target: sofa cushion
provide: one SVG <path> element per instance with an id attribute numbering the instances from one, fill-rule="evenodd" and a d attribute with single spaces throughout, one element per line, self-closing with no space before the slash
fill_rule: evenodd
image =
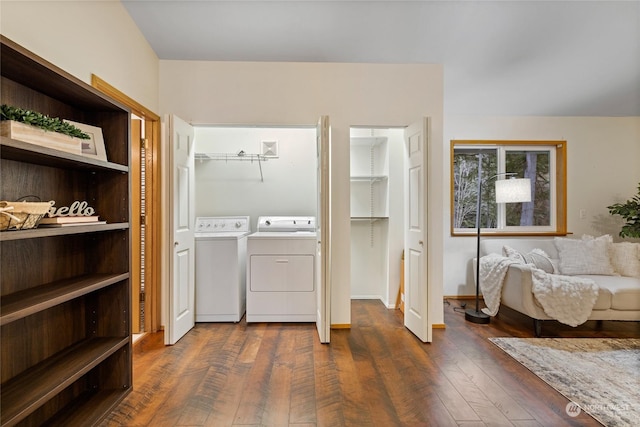
<path id="1" fill-rule="evenodd" d="M 613 243 L 610 247 L 611 262 L 616 272 L 623 276 L 636 277 L 640 277 L 640 243 L 621 242 L 619 243 Z"/>
<path id="2" fill-rule="evenodd" d="M 577 277 L 583 277 L 592 279 L 598 284 L 600 291 L 593 310 L 599 310 L 611 309 L 616 310 L 640 310 L 640 278 L 627 277 L 621 276 L 595 275 L 580 275 Z"/>
<path id="3" fill-rule="evenodd" d="M 615 272 L 611 264 L 609 253 L 610 241 L 610 236 L 603 236 L 602 238 L 588 239 L 573 239 L 557 237 L 553 239 L 558 251 L 560 262 L 559 261 L 560 274 L 569 275 L 614 275 Z"/>

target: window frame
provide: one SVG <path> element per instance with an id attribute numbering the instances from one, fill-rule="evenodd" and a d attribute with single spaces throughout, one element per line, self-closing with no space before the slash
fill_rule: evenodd
<path id="1" fill-rule="evenodd" d="M 511 226 L 493 229 L 481 229 L 481 236 L 562 236 L 567 235 L 567 194 L 566 190 L 567 184 L 566 174 L 567 150 L 567 140 L 450 140 L 450 236 L 477 236 L 477 228 L 461 229 L 454 229 L 454 214 L 455 210 L 454 189 L 454 154 L 456 148 L 472 148 L 479 149 L 486 148 L 490 149 L 494 148 L 498 149 L 498 173 L 503 173 L 502 167 L 503 163 L 501 158 L 502 148 L 508 150 L 526 150 L 527 148 L 531 151 L 547 148 L 554 151 L 555 159 L 549 167 L 555 167 L 555 185 L 551 190 L 552 203 L 551 210 L 551 224 L 547 226 L 537 226 L 529 227 Z M 499 205 L 498 209 L 504 217 L 505 207 Z"/>

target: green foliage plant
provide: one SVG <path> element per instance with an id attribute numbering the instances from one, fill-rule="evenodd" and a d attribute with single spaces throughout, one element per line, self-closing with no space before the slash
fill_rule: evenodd
<path id="1" fill-rule="evenodd" d="M 626 221 L 619 233 L 619 237 L 640 238 L 640 183 L 638 186 L 638 194 L 637 194 L 623 204 L 621 203 L 617 203 L 607 207 L 611 215 L 619 215 Z"/>
<path id="2" fill-rule="evenodd" d="M 82 139 L 90 139 L 90 136 L 76 127 L 57 118 L 52 118 L 37 112 L 3 104 L 0 107 L 0 120 L 11 120 L 34 126 L 47 131 L 57 132 L 66 135 Z"/>

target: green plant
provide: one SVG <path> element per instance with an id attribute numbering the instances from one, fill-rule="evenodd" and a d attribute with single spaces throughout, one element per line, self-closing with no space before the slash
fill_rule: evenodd
<path id="1" fill-rule="evenodd" d="M 638 194 L 637 194 L 623 204 L 617 203 L 607 207 L 609 209 L 609 213 L 613 215 L 619 215 L 627 222 L 623 226 L 619 234 L 620 237 L 640 238 L 640 183 L 638 186 Z"/>
<path id="2" fill-rule="evenodd" d="M 37 112 L 10 106 L 4 104 L 0 106 L 0 120 L 11 120 L 38 127 L 47 131 L 51 131 L 82 139 L 90 139 L 90 136 L 76 127 L 57 118 L 52 118 Z"/>

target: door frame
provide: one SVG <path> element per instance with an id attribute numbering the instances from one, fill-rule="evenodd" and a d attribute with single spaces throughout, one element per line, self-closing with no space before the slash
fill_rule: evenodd
<path id="1" fill-rule="evenodd" d="M 99 91 L 129 108 L 130 112 L 145 119 L 145 150 L 146 154 L 145 183 L 146 214 L 144 219 L 141 214 L 141 206 L 138 200 L 132 200 L 131 224 L 132 230 L 132 238 L 131 247 L 139 247 L 141 224 L 143 220 L 145 225 L 145 309 L 144 332 L 156 332 L 161 329 L 161 253 L 163 216 L 162 218 L 161 164 L 160 116 L 150 110 L 114 87 L 93 73 L 91 79 L 91 85 Z M 132 190 L 136 189 L 139 195 L 141 165 L 131 163 L 130 168 Z M 131 270 L 133 274 L 131 280 L 133 289 L 134 278 L 140 279 L 141 263 L 140 257 L 131 256 Z M 139 153 L 142 147 L 142 141 L 131 139 L 131 153 Z M 132 294 L 132 301 L 139 301 L 139 295 Z"/>
<path id="2" fill-rule="evenodd" d="M 326 344 L 330 343 L 331 307 L 331 188 L 330 184 L 331 174 L 331 129 L 329 116 L 324 115 L 319 118 L 316 128 L 317 172 L 316 176 L 318 192 L 317 220 L 316 225 L 318 233 L 317 237 L 319 264 L 317 278 L 319 282 L 316 287 L 318 293 L 316 297 L 317 307 L 316 325 L 320 342 Z"/>

